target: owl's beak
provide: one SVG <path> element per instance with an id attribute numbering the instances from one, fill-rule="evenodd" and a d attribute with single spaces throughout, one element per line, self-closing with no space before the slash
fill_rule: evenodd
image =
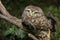
<path id="1" fill-rule="evenodd" d="M 33 16 L 33 12 L 31 10 L 30 15 Z"/>

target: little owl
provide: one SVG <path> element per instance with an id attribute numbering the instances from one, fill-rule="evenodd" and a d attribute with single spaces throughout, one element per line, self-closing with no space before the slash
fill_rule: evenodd
<path id="1" fill-rule="evenodd" d="M 22 15 L 22 21 L 24 24 L 30 26 L 28 27 L 33 27 L 35 30 L 36 28 L 42 30 L 40 29 L 45 29 L 43 30 L 50 28 L 51 28 L 51 23 L 46 17 L 43 12 L 41 8 L 36 6 L 31 5 L 27 6 L 24 10 L 24 11 Z"/>

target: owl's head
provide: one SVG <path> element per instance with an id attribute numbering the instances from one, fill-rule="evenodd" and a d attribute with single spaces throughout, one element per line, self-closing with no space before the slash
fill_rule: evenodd
<path id="1" fill-rule="evenodd" d="M 28 16 L 37 17 L 35 16 L 40 16 L 44 15 L 42 9 L 39 7 L 31 5 L 30 5 L 26 7 L 24 11 L 24 13 L 28 15 Z"/>

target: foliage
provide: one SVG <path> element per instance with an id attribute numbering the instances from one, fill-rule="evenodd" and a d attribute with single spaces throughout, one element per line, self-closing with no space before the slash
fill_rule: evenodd
<path id="1" fill-rule="evenodd" d="M 18 37 L 19 38 L 23 38 L 28 34 L 26 32 L 18 28 L 14 25 L 12 27 L 8 29 L 4 32 L 4 36 L 6 36 L 10 35 L 10 34 Z"/>

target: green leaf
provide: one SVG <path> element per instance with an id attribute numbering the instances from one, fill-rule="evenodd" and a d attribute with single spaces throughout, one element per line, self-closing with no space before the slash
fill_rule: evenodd
<path id="1" fill-rule="evenodd" d="M 10 28 L 4 32 L 4 36 L 6 36 L 10 34 L 14 33 L 14 28 Z"/>
<path id="2" fill-rule="evenodd" d="M 15 35 L 19 38 L 23 39 L 21 38 L 23 38 L 28 34 L 26 32 L 20 29 L 15 31 Z"/>

